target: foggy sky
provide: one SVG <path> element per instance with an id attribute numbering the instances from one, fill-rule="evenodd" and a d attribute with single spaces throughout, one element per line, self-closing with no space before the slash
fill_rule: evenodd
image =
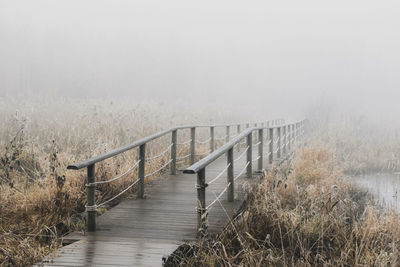
<path id="1" fill-rule="evenodd" d="M 400 96 L 399 80 L 400 68 L 400 1 L 337 0 L 333 1 L 232 1 L 108 0 L 38 0 L 32 1 L 0 0 L 0 96 L 18 94 L 56 94 L 78 97 L 122 97 L 137 101 L 154 100 L 219 106 L 236 105 L 240 108 L 250 108 L 284 115 L 293 114 L 304 114 L 310 106 L 323 103 L 343 112 L 361 112 L 375 118 L 396 117 L 400 110 L 398 103 Z M 289 108 L 282 111 L 282 104 Z"/>

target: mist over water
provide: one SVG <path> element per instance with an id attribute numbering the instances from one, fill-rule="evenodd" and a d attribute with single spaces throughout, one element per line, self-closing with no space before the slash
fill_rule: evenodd
<path id="1" fill-rule="evenodd" d="M 260 116 L 301 117 L 324 110 L 338 114 L 361 114 L 368 120 L 381 121 L 395 121 L 399 110 L 398 100 L 400 95 L 398 74 L 400 70 L 399 1 L 393 1 L 280 1 L 276 2 L 250 1 L 167 1 L 153 0 L 127 1 L 123 0 L 53 1 L 49 0 L 29 1 L 1 0 L 0 7 L 0 96 L 30 96 L 47 95 L 80 98 L 119 98 L 136 103 L 145 101 L 166 102 L 172 105 L 193 105 L 254 113 Z"/>

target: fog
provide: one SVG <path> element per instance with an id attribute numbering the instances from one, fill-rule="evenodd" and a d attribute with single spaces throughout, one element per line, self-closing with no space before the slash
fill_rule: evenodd
<path id="1" fill-rule="evenodd" d="M 372 120 L 395 120 L 400 108 L 397 102 L 400 96 L 399 84 L 400 62 L 400 1 L 337 0 L 333 1 L 231 1 L 91 0 L 38 0 L 34 1 L 0 0 L 0 96 L 30 96 L 45 95 L 84 98 L 128 98 L 132 103 L 146 101 L 164 101 L 170 103 L 219 108 L 231 108 L 281 116 L 302 116 L 313 110 L 330 108 L 336 112 L 348 114 L 361 114 Z"/>

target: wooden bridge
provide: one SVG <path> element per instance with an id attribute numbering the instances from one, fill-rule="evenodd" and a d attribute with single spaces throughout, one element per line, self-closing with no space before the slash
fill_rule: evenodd
<path id="1" fill-rule="evenodd" d="M 250 127 L 248 123 L 242 132 L 241 125 L 223 125 L 176 127 L 145 138 L 127 146 L 67 167 L 76 170 L 87 168 L 87 225 L 88 231 L 87 235 L 72 234 L 66 238 L 78 240 L 77 241 L 56 251 L 36 266 L 162 266 L 162 257 L 170 254 L 185 241 L 193 241 L 199 236 L 220 231 L 229 219 L 240 206 L 244 197 L 246 184 L 259 181 L 261 171 L 268 165 L 288 154 L 296 141 L 304 132 L 304 121 L 284 125 L 282 120 L 273 120 Z M 112 179 L 101 181 L 95 181 L 95 164 L 138 147 L 138 161 L 126 172 Z M 133 183 L 120 193 L 101 204 L 96 204 L 95 197 L 96 185 L 120 180 L 136 169 L 138 178 Z M 171 133 L 171 144 L 157 156 L 146 157 L 146 144 Z M 137 185 L 137 197 L 125 199 L 121 203 L 96 219 L 96 210 L 120 196 Z M 163 157 L 167 159 L 158 170 L 146 173 L 146 162 Z M 209 128 L 209 138 L 202 141 L 196 140 L 196 130 L 200 128 Z M 209 145 L 210 149 L 205 157 L 196 156 L 196 145 Z M 178 143 L 178 131 L 190 130 L 190 140 Z M 189 166 L 182 171 L 178 170 L 179 161 L 189 160 Z M 225 128 L 225 136 L 218 138 L 215 133 L 215 128 Z M 145 185 L 146 177 L 161 174 L 160 178 Z M 181 156 L 177 149 L 178 146 L 187 146 L 188 154 Z M 231 137 L 231 127 L 236 127 L 236 135 Z M 197 174 L 197 184 L 192 174 Z M 169 167 L 169 174 L 162 173 Z"/>

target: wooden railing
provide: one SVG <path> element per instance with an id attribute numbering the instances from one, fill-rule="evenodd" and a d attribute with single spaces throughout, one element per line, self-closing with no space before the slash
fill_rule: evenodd
<path id="1" fill-rule="evenodd" d="M 234 201 L 235 181 L 246 171 L 247 177 L 252 179 L 253 171 L 253 162 L 256 161 L 258 162 L 257 170 L 263 170 L 263 155 L 268 156 L 268 163 L 273 164 L 275 154 L 278 160 L 284 158 L 292 150 L 294 143 L 299 137 L 303 136 L 305 129 L 305 120 L 299 122 L 272 127 L 256 127 L 247 129 L 230 141 L 209 155 L 184 170 L 184 173 L 193 174 L 197 174 L 197 200 L 198 205 L 197 210 L 198 215 L 197 219 L 198 231 L 198 235 L 204 235 L 207 230 L 207 215 L 208 211 L 221 197 L 227 190 L 227 200 L 230 202 Z M 206 188 L 222 176 L 225 171 L 227 174 L 227 185 L 215 199 L 206 207 Z M 226 153 L 227 157 L 227 166 L 213 179 L 207 185 L 206 180 L 206 167 Z M 238 175 L 234 176 L 234 165 L 246 152 L 246 163 L 244 169 L 241 170 Z M 240 145 L 245 138 L 247 146 L 243 153 L 234 160 L 234 147 Z M 264 130 L 268 132 L 267 142 L 268 152 L 264 154 Z M 252 158 L 254 146 L 258 148 L 258 156 L 254 161 Z M 252 140 L 254 131 L 258 133 L 258 141 L 255 145 Z"/>
<path id="2" fill-rule="evenodd" d="M 249 142 L 251 142 L 250 132 L 257 130 L 259 131 L 259 136 L 263 137 L 263 131 L 268 128 L 273 135 L 273 129 L 277 129 L 279 137 L 281 132 L 287 126 L 282 126 L 284 122 L 282 119 L 278 119 L 265 122 L 240 124 L 212 125 L 185 126 L 175 127 L 144 138 L 125 146 L 113 150 L 101 155 L 91 158 L 87 160 L 69 165 L 66 169 L 77 170 L 87 168 L 87 182 L 86 186 L 87 196 L 87 203 L 86 207 L 87 215 L 87 230 L 92 233 L 96 228 L 96 212 L 97 208 L 106 204 L 120 196 L 136 185 L 138 186 L 137 194 L 140 199 L 144 197 L 145 178 L 166 169 L 169 165 L 170 173 L 174 176 L 177 172 L 177 160 L 186 158 L 189 158 L 191 167 L 187 168 L 184 172 L 190 172 L 196 166 L 195 161 L 196 155 L 196 129 L 201 128 L 209 128 L 210 139 L 203 141 L 197 141 L 203 144 L 209 142 L 211 154 L 199 162 L 204 162 L 204 160 L 214 159 L 216 154 L 220 155 L 221 148 L 215 151 L 215 145 L 218 140 L 215 135 L 215 128 L 226 128 L 226 135 L 222 138 L 229 147 L 232 142 L 236 144 L 236 140 L 242 140 L 243 136 L 247 136 Z M 95 174 L 95 165 L 98 163 L 136 148 L 138 149 L 138 161 L 128 171 L 117 177 L 104 181 L 96 181 Z M 138 179 L 125 189 L 112 198 L 100 204 L 96 204 L 95 193 L 96 185 L 100 184 L 109 183 L 124 177 L 128 173 L 138 168 Z M 146 158 L 146 144 L 169 134 L 171 135 L 171 142 L 167 149 L 157 156 L 150 158 Z M 162 156 L 165 151 L 170 151 L 170 160 L 154 173 L 146 174 L 146 161 Z M 190 139 L 186 142 L 178 143 L 178 131 L 190 129 Z M 189 154 L 179 158 L 177 156 L 177 145 L 189 145 Z M 293 130 L 298 132 L 305 125 L 301 121 L 300 123 L 292 124 Z M 258 169 L 262 169 L 263 160 L 262 154 L 258 161 Z M 235 127 L 237 133 L 234 139 L 231 135 L 231 129 Z M 248 175 L 251 176 L 252 166 L 250 162 L 248 169 Z M 274 156 L 272 152 L 269 156 L 269 162 L 272 163 Z M 247 153 L 247 159 L 251 158 L 251 147 Z M 241 126 L 248 128 L 242 132 Z M 280 157 L 281 151 L 280 147 L 277 156 Z M 279 146 L 281 146 L 281 140 L 279 140 Z M 254 128 L 249 127 L 254 124 Z M 287 148 L 285 143 L 284 149 Z M 261 152 L 262 153 L 262 147 L 260 146 Z M 231 198 L 234 196 L 230 193 Z"/>

